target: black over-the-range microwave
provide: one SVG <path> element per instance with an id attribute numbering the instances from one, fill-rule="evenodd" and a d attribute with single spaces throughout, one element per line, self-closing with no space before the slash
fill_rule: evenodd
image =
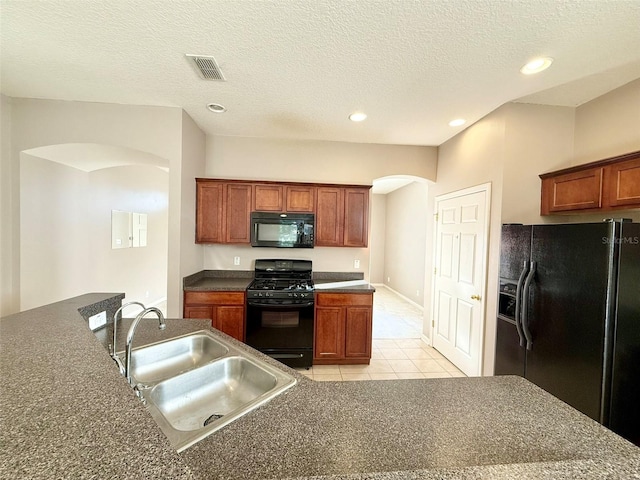
<path id="1" fill-rule="evenodd" d="M 251 212 L 251 246 L 256 247 L 314 248 L 314 214 L 287 213 L 257 212 Z"/>

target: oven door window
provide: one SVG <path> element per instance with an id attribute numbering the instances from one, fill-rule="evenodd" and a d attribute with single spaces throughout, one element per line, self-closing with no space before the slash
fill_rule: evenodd
<path id="1" fill-rule="evenodd" d="M 299 311 L 277 311 L 263 310 L 261 313 L 261 328 L 295 328 L 299 327 L 300 320 L 299 315 Z"/>

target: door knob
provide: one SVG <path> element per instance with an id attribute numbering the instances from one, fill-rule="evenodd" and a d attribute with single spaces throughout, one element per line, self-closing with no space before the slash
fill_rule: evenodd
<path id="1" fill-rule="evenodd" d="M 481 296 L 479 295 L 472 295 L 471 298 L 472 300 L 476 300 L 480 301 L 481 300 Z"/>

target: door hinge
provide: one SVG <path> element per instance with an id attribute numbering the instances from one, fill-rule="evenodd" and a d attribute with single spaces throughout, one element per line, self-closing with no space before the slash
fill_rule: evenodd
<path id="1" fill-rule="evenodd" d="M 434 216 L 436 222 L 438 222 L 439 218 L 439 213 L 435 213 Z"/>
<path id="2" fill-rule="evenodd" d="M 434 267 L 434 273 L 433 271 L 434 275 L 437 275 L 437 267 Z"/>
<path id="3" fill-rule="evenodd" d="M 431 324 L 432 322 L 432 328 L 435 328 L 435 320 L 432 320 Z"/>

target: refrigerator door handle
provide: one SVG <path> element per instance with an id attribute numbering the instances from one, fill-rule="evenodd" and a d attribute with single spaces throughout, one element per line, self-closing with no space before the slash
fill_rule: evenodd
<path id="1" fill-rule="evenodd" d="M 516 327 L 520 342 L 520 347 L 525 347 L 525 339 L 523 331 L 521 324 L 521 300 L 524 280 L 528 272 L 529 262 L 525 260 L 523 265 L 523 269 L 518 280 L 516 292 L 515 319 Z"/>
<path id="2" fill-rule="evenodd" d="M 525 281 L 524 284 L 522 299 L 523 304 L 522 309 L 522 316 L 521 320 L 522 328 L 524 335 L 526 339 L 526 346 L 527 350 L 532 350 L 533 340 L 532 335 L 529 329 L 528 322 L 528 318 L 529 290 L 531 282 L 535 274 L 536 268 L 536 262 L 531 260 L 530 264 L 530 268 Z"/>

